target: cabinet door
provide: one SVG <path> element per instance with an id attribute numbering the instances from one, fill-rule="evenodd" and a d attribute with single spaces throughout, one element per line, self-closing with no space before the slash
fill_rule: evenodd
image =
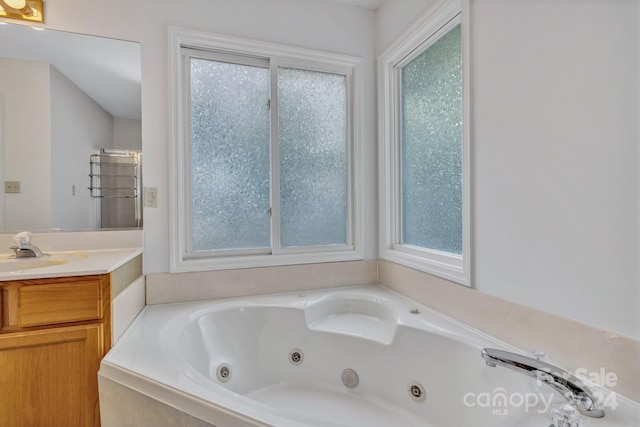
<path id="1" fill-rule="evenodd" d="M 102 341 L 102 324 L 87 325 L 0 335 L 0 426 L 25 427 L 48 427 L 95 426 L 99 425 L 97 373 L 101 358 L 104 352 Z"/>

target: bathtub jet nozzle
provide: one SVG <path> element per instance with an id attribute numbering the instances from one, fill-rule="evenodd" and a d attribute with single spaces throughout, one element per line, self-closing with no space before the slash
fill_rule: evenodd
<path id="1" fill-rule="evenodd" d="M 548 385 L 557 391 L 571 403 L 575 405 L 579 413 L 589 417 L 600 418 L 604 417 L 604 410 L 591 390 L 572 374 L 563 369 L 545 362 L 514 353 L 496 349 L 484 348 L 481 354 L 487 365 L 491 367 L 502 366 L 536 379 Z"/>
<path id="2" fill-rule="evenodd" d="M 358 386 L 359 382 L 359 377 L 356 371 L 352 369 L 348 368 L 342 371 L 341 377 L 343 384 L 344 385 L 348 388 L 352 389 Z"/>
<path id="3" fill-rule="evenodd" d="M 216 370 L 216 375 L 219 381 L 223 383 L 228 383 L 231 378 L 231 369 L 228 365 L 223 363 L 218 366 Z"/>

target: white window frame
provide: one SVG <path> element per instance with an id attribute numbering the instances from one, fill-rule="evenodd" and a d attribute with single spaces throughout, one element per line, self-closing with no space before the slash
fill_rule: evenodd
<path id="1" fill-rule="evenodd" d="M 171 208 L 170 213 L 170 272 L 201 271 L 354 260 L 364 259 L 362 192 L 362 134 L 363 72 L 360 58 L 299 48 L 228 36 L 169 27 L 170 133 L 170 168 L 171 172 L 170 193 Z M 185 79 L 189 76 L 182 59 L 183 48 L 212 53 L 212 58 L 226 56 L 243 58 L 250 61 L 253 56 L 259 62 L 268 60 L 271 73 L 271 103 L 277 102 L 276 67 L 289 67 L 343 74 L 348 75 L 348 88 L 350 107 L 350 145 L 347 150 L 348 170 L 347 245 L 314 246 L 295 248 L 280 248 L 279 243 L 279 203 L 274 198 L 274 187 L 279 184 L 277 159 L 277 153 L 271 155 L 272 217 L 272 248 L 266 254 L 259 251 L 224 251 L 196 252 L 190 251 L 190 168 L 190 94 L 186 93 Z M 271 136 L 277 135 L 277 116 L 272 107 L 271 120 Z"/>
<path id="2" fill-rule="evenodd" d="M 380 179 L 379 185 L 380 203 L 380 258 L 400 264 L 444 278 L 466 286 L 471 286 L 471 252 L 470 144 L 470 79 L 468 14 L 469 0 L 443 0 L 434 5 L 397 40 L 380 54 L 378 59 L 379 91 L 379 157 Z M 463 116 L 462 147 L 463 153 L 462 176 L 462 254 L 460 255 L 423 248 L 402 243 L 401 220 L 401 147 L 400 98 L 400 67 L 416 57 L 450 30 L 457 24 L 461 24 L 462 44 L 462 74 L 463 98 L 462 112 Z"/>

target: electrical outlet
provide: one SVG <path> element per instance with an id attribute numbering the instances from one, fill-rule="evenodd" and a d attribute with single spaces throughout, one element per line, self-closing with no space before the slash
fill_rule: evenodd
<path id="1" fill-rule="evenodd" d="M 5 193 L 19 193 L 21 192 L 20 185 L 20 181 L 5 181 Z"/>
<path id="2" fill-rule="evenodd" d="M 157 187 L 144 187 L 144 207 L 157 207 Z"/>

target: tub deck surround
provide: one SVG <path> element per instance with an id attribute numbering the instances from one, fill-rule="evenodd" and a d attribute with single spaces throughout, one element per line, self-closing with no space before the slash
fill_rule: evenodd
<path id="1" fill-rule="evenodd" d="M 579 369 L 592 373 L 616 374 L 616 383 L 612 390 L 635 401 L 640 403 L 640 341 L 578 322 L 553 314 L 514 303 L 461 286 L 456 285 L 448 281 L 392 262 L 380 261 L 378 265 L 378 281 L 383 286 L 417 301 L 451 317 L 522 349 L 543 351 L 558 364 L 572 371 Z M 640 419 L 636 424 L 640 427 Z"/>
<path id="2" fill-rule="evenodd" d="M 146 276 L 147 304 L 151 305 L 158 304 L 226 298 L 274 293 L 301 291 L 377 283 L 377 260 L 366 260 L 364 261 L 352 261 L 238 269 L 184 273 L 168 273 L 150 274 Z"/>
<path id="3" fill-rule="evenodd" d="M 488 368 L 479 354 L 482 347 L 495 347 L 517 352 L 503 343 L 411 300 L 378 286 L 361 286 L 325 290 L 219 300 L 147 306 L 102 362 L 99 376 L 103 426 L 128 425 L 120 423 L 133 413 L 139 426 L 164 426 L 152 412 L 158 411 L 187 425 L 248 426 L 388 426 L 392 425 L 434 427 L 533 426 L 549 425 L 544 402 L 540 400 L 526 409 L 522 406 L 496 407 L 496 395 L 523 396 L 537 394 L 558 403 L 564 399 L 550 389 L 537 389 L 530 379 L 508 370 Z M 608 411 L 603 420 L 584 420 L 584 425 L 608 427 L 635 426 L 640 418 L 640 407 L 620 397 L 617 410 Z M 493 397 L 494 406 L 482 405 L 482 394 Z M 146 423 L 140 408 L 148 408 L 150 424 Z"/>

